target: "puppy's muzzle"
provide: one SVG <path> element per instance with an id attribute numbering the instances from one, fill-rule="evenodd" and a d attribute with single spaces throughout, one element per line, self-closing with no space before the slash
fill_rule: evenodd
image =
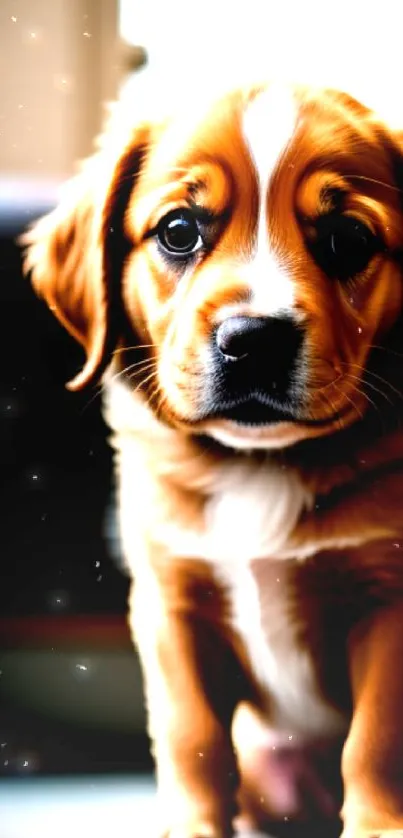
<path id="1" fill-rule="evenodd" d="M 214 332 L 212 349 L 214 361 L 213 408 L 214 415 L 248 424 L 263 424 L 296 418 L 301 405 L 301 383 L 303 346 L 304 336 L 303 331 L 291 317 L 232 316 L 223 321 Z"/>

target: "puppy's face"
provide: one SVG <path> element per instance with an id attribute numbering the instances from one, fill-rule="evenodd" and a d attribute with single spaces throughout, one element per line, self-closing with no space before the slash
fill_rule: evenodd
<path id="1" fill-rule="evenodd" d="M 101 250 L 100 267 L 91 264 L 66 318 L 62 293 L 56 298 L 67 326 L 72 319 L 91 358 L 96 342 L 110 345 L 119 343 L 118 363 L 133 388 L 143 395 L 160 418 L 190 433 L 204 433 L 234 447 L 281 447 L 308 437 L 328 434 L 361 418 L 368 409 L 372 354 L 396 324 L 402 309 L 402 275 L 399 256 L 403 243 L 403 217 L 397 176 L 399 153 L 392 137 L 368 111 L 342 94 L 277 89 L 271 86 L 229 94 L 208 107 L 200 106 L 174 119 L 148 127 L 141 140 L 127 138 L 105 188 L 101 217 L 91 225 L 100 227 L 95 250 Z M 102 341 L 94 327 L 88 288 L 98 270 L 107 300 L 105 318 L 117 318 L 114 335 L 101 322 Z M 79 306 L 86 308 L 86 319 L 77 326 Z M 48 238 L 60 236 L 60 223 Z"/>

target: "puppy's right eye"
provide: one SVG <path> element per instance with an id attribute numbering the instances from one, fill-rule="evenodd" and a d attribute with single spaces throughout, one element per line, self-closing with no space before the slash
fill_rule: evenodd
<path id="1" fill-rule="evenodd" d="M 193 216 L 191 211 L 186 209 L 180 209 L 172 211 L 160 220 L 156 231 L 159 242 L 163 249 L 171 254 L 176 254 L 180 256 L 188 255 L 194 253 L 203 246 L 203 242 L 196 219 Z"/>

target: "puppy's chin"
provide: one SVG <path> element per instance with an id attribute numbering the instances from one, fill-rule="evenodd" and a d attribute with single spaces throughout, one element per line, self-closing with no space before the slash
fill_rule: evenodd
<path id="1" fill-rule="evenodd" d="M 264 449 L 271 450 L 286 448 L 292 446 L 305 440 L 317 438 L 333 434 L 352 424 L 357 417 L 355 413 L 347 412 L 336 419 L 329 417 L 329 422 L 323 421 L 316 424 L 306 424 L 302 422 L 284 421 L 276 421 L 271 424 L 253 425 L 248 425 L 229 419 L 209 419 L 199 423 L 197 429 L 199 433 L 209 436 L 223 445 L 232 448 L 242 450 Z"/>
<path id="2" fill-rule="evenodd" d="M 288 447 L 308 438 L 325 435 L 329 431 L 325 428 L 311 428 L 288 421 L 278 422 L 271 425 L 243 425 L 230 419 L 213 419 L 201 423 L 198 427 L 199 432 L 211 437 L 225 446 L 243 450 L 260 449 L 278 449 Z"/>

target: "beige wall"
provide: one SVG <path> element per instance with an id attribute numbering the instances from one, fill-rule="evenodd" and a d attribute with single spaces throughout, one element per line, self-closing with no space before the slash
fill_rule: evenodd
<path id="1" fill-rule="evenodd" d="M 102 117 L 102 102 L 114 98 L 120 73 L 120 53 L 117 35 L 117 12 L 118 0 L 0 0 L 0 175 L 46 177 L 62 177 L 72 171 L 74 160 L 88 153 L 91 148 L 92 139 L 99 129 Z"/>

